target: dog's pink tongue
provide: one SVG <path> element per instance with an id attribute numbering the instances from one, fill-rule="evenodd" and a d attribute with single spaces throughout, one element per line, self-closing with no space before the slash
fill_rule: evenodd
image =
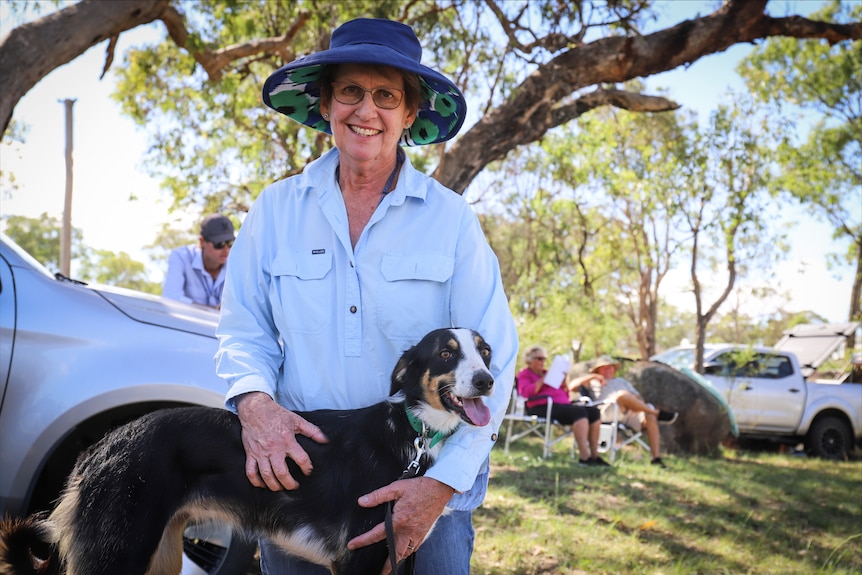
<path id="1" fill-rule="evenodd" d="M 491 415 L 489 410 L 482 400 L 478 398 L 461 398 L 464 410 L 473 425 L 480 426 L 487 425 L 490 421 Z"/>

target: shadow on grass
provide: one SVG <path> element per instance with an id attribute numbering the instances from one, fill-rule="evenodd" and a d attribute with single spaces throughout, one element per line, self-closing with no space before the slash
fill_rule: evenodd
<path id="1" fill-rule="evenodd" d="M 586 533 L 587 548 L 625 546 L 621 557 L 593 560 L 591 571 L 641 573 L 664 572 L 783 573 L 861 573 L 862 567 L 862 506 L 859 495 L 862 484 L 862 463 L 838 463 L 779 455 L 751 456 L 729 452 L 728 457 L 715 459 L 675 457 L 668 461 L 670 469 L 662 470 L 649 465 L 649 458 L 635 451 L 624 453 L 613 468 L 581 467 L 564 452 L 556 453 L 548 460 L 541 459 L 541 444 L 527 441 L 512 447 L 508 457 L 498 450 L 492 454 L 492 492 L 498 498 L 476 511 L 476 524 L 516 530 L 538 509 L 573 525 L 571 538 Z M 569 559 L 561 558 L 557 573 L 581 566 L 576 553 Z M 477 573 L 526 573 L 530 570 L 483 569 L 480 557 Z M 624 556 L 641 554 L 636 564 Z"/>

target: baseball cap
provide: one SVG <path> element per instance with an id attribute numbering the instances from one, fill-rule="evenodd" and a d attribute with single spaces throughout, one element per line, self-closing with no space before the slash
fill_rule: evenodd
<path id="1" fill-rule="evenodd" d="M 235 240 L 235 232 L 233 224 L 229 218 L 220 214 L 215 214 L 207 217 L 201 222 L 200 235 L 208 242 L 216 243 Z"/>

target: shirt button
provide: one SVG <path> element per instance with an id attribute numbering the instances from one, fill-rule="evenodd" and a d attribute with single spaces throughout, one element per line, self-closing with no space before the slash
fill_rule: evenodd
<path id="1" fill-rule="evenodd" d="M 350 307 L 350 312 L 355 314 L 357 311 L 357 307 L 355 305 Z"/>
<path id="2" fill-rule="evenodd" d="M 496 441 L 497 439 L 497 435 L 495 432 L 493 435 L 492 433 L 491 439 L 492 441 Z"/>

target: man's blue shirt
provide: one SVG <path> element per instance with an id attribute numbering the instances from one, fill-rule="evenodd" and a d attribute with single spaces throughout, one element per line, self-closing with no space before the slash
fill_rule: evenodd
<path id="1" fill-rule="evenodd" d="M 200 247 L 195 245 L 190 245 L 178 248 L 172 251 L 169 257 L 168 269 L 163 284 L 163 297 L 185 302 L 216 307 L 220 305 L 226 273 L 226 266 L 222 266 L 215 280 L 204 267 L 202 251 Z"/>

